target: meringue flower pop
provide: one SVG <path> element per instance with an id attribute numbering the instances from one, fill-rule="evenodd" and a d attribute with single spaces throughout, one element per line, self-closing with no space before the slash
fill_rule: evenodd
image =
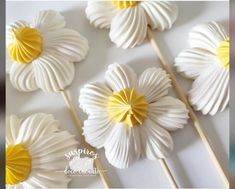
<path id="1" fill-rule="evenodd" d="M 171 28 L 176 19 L 178 15 L 178 8 L 175 2 L 163 1 L 123 1 L 115 0 L 113 1 L 88 1 L 88 4 L 86 10 L 87 17 L 92 25 L 93 25 L 97 28 L 101 28 L 110 29 L 109 37 L 118 47 L 122 47 L 124 49 L 128 48 L 132 48 L 142 43 L 146 37 L 148 25 L 152 30 L 157 29 L 162 31 Z"/>
<path id="2" fill-rule="evenodd" d="M 76 31 L 65 28 L 65 19 L 60 13 L 52 10 L 46 10 L 38 13 L 34 19 L 33 24 L 30 24 L 24 21 L 17 21 L 11 24 L 7 28 L 7 36 L 6 40 L 7 56 L 7 71 L 10 76 L 10 80 L 13 86 L 17 89 L 25 92 L 34 91 L 40 88 L 41 89 L 46 92 L 58 92 L 65 89 L 69 85 L 70 85 L 74 77 L 75 71 L 73 62 L 78 62 L 84 59 L 88 52 L 89 48 L 87 39 L 86 39 Z"/>
<path id="3" fill-rule="evenodd" d="M 220 24 L 216 22 L 208 22 L 210 23 L 202 24 L 198 25 L 193 28 L 189 35 L 189 43 L 191 48 L 183 51 L 176 57 L 175 61 L 175 65 L 178 72 L 182 73 L 182 75 L 186 77 L 194 80 L 192 88 L 189 92 L 188 97 L 191 104 L 193 105 L 194 109 L 200 111 L 204 114 L 215 115 L 218 111 L 223 112 L 228 105 L 229 101 L 229 36 L 224 27 Z"/>
<path id="4" fill-rule="evenodd" d="M 84 121 L 84 135 L 87 142 L 91 145 L 97 148 L 104 147 L 106 156 L 110 164 L 118 168 L 127 168 L 142 156 L 152 160 L 160 158 L 164 158 L 169 155 L 173 148 L 173 142 L 169 131 L 173 131 L 182 128 L 187 123 L 188 115 L 188 111 L 183 103 L 179 100 L 173 97 L 167 96 L 168 90 L 171 86 L 169 76 L 160 68 L 150 68 L 144 71 L 138 79 L 136 74 L 132 68 L 127 65 L 115 63 L 109 66 L 105 76 L 106 83 L 100 83 L 96 82 L 85 85 L 80 91 L 79 101 L 81 109 L 88 114 L 88 119 Z"/>
<path id="5" fill-rule="evenodd" d="M 6 123 L 6 188 L 10 189 L 42 188 L 66 188 L 70 180 L 64 173 L 63 171 L 67 163 L 64 154 L 77 147 L 78 143 L 75 139 L 75 136 L 65 131 L 61 131 L 59 128 L 59 123 L 52 115 L 41 113 L 30 115 L 30 116 L 24 119 L 19 118 L 14 115 L 8 116 Z"/>

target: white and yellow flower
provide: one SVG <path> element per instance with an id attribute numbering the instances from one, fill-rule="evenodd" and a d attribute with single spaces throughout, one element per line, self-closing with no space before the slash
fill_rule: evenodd
<path id="1" fill-rule="evenodd" d="M 188 96 L 190 103 L 194 106 L 195 110 L 201 111 L 203 114 L 207 114 L 214 115 L 219 111 L 223 111 L 227 106 L 229 102 L 229 66 L 230 62 L 229 57 L 229 51 L 230 47 L 229 36 L 222 25 L 218 23 L 214 22 L 209 22 L 211 23 L 202 24 L 195 26 L 192 30 L 189 35 L 189 39 L 190 49 L 185 50 L 181 52 L 175 60 L 175 64 L 177 71 L 181 73 L 186 77 L 194 80 L 193 84 Z"/>
<path id="2" fill-rule="evenodd" d="M 66 166 L 66 160 L 64 154 L 77 147 L 78 143 L 73 136 L 66 131 L 60 131 L 58 125 L 59 125 L 58 121 L 54 119 L 52 115 L 38 113 L 30 116 L 25 119 L 21 119 L 14 115 L 12 115 L 7 118 L 6 129 L 6 188 L 10 189 L 42 188 L 66 188 L 68 183 L 70 180 L 63 171 Z"/>
<path id="3" fill-rule="evenodd" d="M 87 40 L 77 32 L 73 30 L 65 28 L 65 19 L 61 14 L 55 11 L 50 10 L 39 12 L 35 18 L 33 24 L 29 24 L 24 21 L 18 21 L 9 25 L 7 28 L 6 46 L 7 50 L 7 71 L 10 76 L 10 81 L 15 88 L 21 91 L 33 91 L 40 88 L 44 91 L 55 92 L 62 90 L 67 86 L 70 85 L 74 77 L 75 70 L 74 67 L 73 62 L 78 62 L 84 59 L 89 49 Z"/>
<path id="4" fill-rule="evenodd" d="M 123 49 L 135 47 L 136 45 L 140 45 L 146 37 L 148 24 L 152 29 L 164 30 L 171 28 L 176 19 L 178 15 L 178 8 L 174 2 L 162 1 L 124 1 L 120 0 L 108 1 L 95 1 L 91 0 L 93 1 L 88 1 L 88 5 L 86 9 L 87 18 L 88 18 L 91 24 L 98 28 L 103 28 L 110 29 L 110 34 L 109 34 L 111 41 L 115 43 L 118 47 L 122 47 Z"/>
<path id="5" fill-rule="evenodd" d="M 167 96 L 168 90 L 171 85 L 170 80 L 166 72 L 159 68 L 150 68 L 144 71 L 138 79 L 136 73 L 128 65 L 115 63 L 109 66 L 108 70 L 105 75 L 106 83 L 92 83 L 86 85 L 81 89 L 79 99 L 80 107 L 88 114 L 88 118 L 84 123 L 84 133 L 86 141 L 91 145 L 97 148 L 104 147 L 106 156 L 109 162 L 114 166 L 120 168 L 127 168 L 142 156 L 152 160 L 160 158 L 164 158 L 173 150 L 173 141 L 168 131 L 176 130 L 183 127 L 187 122 L 188 116 L 188 112 L 185 106 L 180 100 Z"/>

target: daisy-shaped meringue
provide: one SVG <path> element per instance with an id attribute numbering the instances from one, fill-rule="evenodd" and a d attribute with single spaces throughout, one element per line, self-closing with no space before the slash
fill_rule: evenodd
<path id="1" fill-rule="evenodd" d="M 73 30 L 65 28 L 65 19 L 60 13 L 52 10 L 45 10 L 47 11 L 42 11 L 37 14 L 32 24 L 30 24 L 24 21 L 17 21 L 11 24 L 7 28 L 7 37 L 6 41 L 7 55 L 7 71 L 10 76 L 10 80 L 13 86 L 18 90 L 27 92 L 37 90 L 38 88 L 48 92 L 57 92 L 66 88 L 66 86 L 70 85 L 74 77 L 75 71 L 73 62 L 78 62 L 84 59 L 89 49 L 87 40 L 77 32 Z"/>
<path id="2" fill-rule="evenodd" d="M 97 28 L 102 28 L 111 29 L 109 34 L 111 41 L 115 43 L 117 47 L 121 47 L 124 49 L 128 48 L 132 48 L 142 43 L 146 37 L 147 33 L 147 29 L 148 25 L 153 29 L 165 30 L 171 28 L 176 19 L 178 15 L 178 8 L 174 2 L 162 1 L 122 1 L 118 0 L 108 1 L 88 1 L 88 4 L 86 10 L 87 17 L 92 25 L 93 25 Z"/>
<path id="3" fill-rule="evenodd" d="M 222 112 L 227 106 L 229 102 L 229 48 L 230 44 L 229 40 L 229 36 L 224 27 L 220 24 L 216 22 L 208 22 L 210 23 L 202 24 L 198 25 L 193 28 L 189 35 L 189 40 L 190 48 L 181 52 L 175 59 L 175 64 L 177 71 L 181 73 L 186 77 L 194 80 L 192 88 L 189 92 L 188 97 L 190 102 L 196 110 L 200 111 L 204 114 L 215 115 L 218 111 Z"/>
<path id="4" fill-rule="evenodd" d="M 88 119 L 84 121 L 84 135 L 87 142 L 91 145 L 97 148 L 104 147 L 106 156 L 109 162 L 114 166 L 120 168 L 126 168 L 136 161 L 142 156 L 152 160 L 160 158 L 165 158 L 173 150 L 173 143 L 172 138 L 168 131 L 172 131 L 181 128 L 186 124 L 188 117 L 188 112 L 184 104 L 179 100 L 167 95 L 168 89 L 171 85 L 167 74 L 162 69 L 150 68 L 144 71 L 137 80 L 136 74 L 132 68 L 124 64 L 118 64 L 116 63 L 109 66 L 105 76 L 106 83 L 91 83 L 86 85 L 81 89 L 79 99 L 80 106 L 88 115 Z"/>
<path id="5" fill-rule="evenodd" d="M 76 148 L 78 144 L 73 135 L 70 134 L 66 131 L 60 131 L 58 126 L 59 124 L 52 115 L 39 113 L 28 116 L 26 119 L 21 119 L 14 115 L 8 116 L 6 124 L 6 188 L 10 189 L 43 188 L 66 188 L 68 183 L 70 180 L 63 171 L 65 169 L 67 161 L 64 154 Z"/>

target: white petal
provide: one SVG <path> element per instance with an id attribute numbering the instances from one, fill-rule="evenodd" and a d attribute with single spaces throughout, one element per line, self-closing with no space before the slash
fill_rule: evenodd
<path id="1" fill-rule="evenodd" d="M 156 101 L 160 98 L 167 95 L 168 93 L 168 88 L 171 87 L 171 82 L 168 76 L 165 71 L 160 68 L 148 68 L 142 73 L 139 79 L 139 89 L 142 94 L 146 97 L 148 102 L 151 103 Z"/>
<path id="2" fill-rule="evenodd" d="M 36 16 L 34 20 L 34 22 L 33 26 L 37 28 L 37 29 L 43 33 L 49 31 L 60 29 L 64 27 L 65 25 L 65 20 L 63 16 L 58 12 L 53 10 L 46 10 L 44 11 L 40 11 Z"/>
<path id="3" fill-rule="evenodd" d="M 170 153 L 173 149 L 173 141 L 168 131 L 167 131 L 163 128 L 159 126 L 155 123 L 149 119 L 146 119 L 144 123 L 144 124 L 139 127 L 139 132 L 141 137 L 142 151 L 142 155 L 147 157 L 148 159 L 152 160 L 156 160 L 160 158 L 166 158 Z"/>
<path id="4" fill-rule="evenodd" d="M 34 114 L 28 117 L 22 122 L 21 126 L 17 135 L 17 138 L 15 142 L 16 144 L 20 143 L 24 143 L 26 146 L 30 146 L 31 145 L 35 142 L 36 142 L 46 136 L 44 135 L 49 135 L 54 132 L 57 131 L 58 131 L 58 121 L 54 119 L 52 115 L 45 114 L 41 113 L 36 113 L 38 114 Z"/>
<path id="5" fill-rule="evenodd" d="M 179 100 L 169 96 L 165 96 L 167 97 L 160 98 L 157 102 L 150 104 L 149 105 L 149 118 L 157 124 L 160 125 L 166 129 L 171 131 L 183 128 L 184 124 L 186 124 L 188 119 L 188 111 L 186 108 L 185 104 Z"/>
<path id="6" fill-rule="evenodd" d="M 87 39 L 85 38 L 77 32 L 73 30 L 69 29 L 60 29 L 58 30 L 46 32 L 43 36 L 44 44 L 44 48 L 49 49 L 51 49 L 60 52 L 63 56 L 67 57 L 70 61 L 74 62 L 75 61 L 80 61 L 84 59 L 88 52 L 89 48 Z"/>
<path id="7" fill-rule="evenodd" d="M 140 155 L 140 143 L 139 136 L 138 127 L 134 127 L 132 128 L 128 127 L 124 124 L 119 123 L 114 126 L 114 127 L 107 140 L 104 146 L 106 156 L 109 162 L 109 163 L 118 168 L 127 168 L 137 160 L 139 159 Z"/>
<path id="8" fill-rule="evenodd" d="M 86 9 L 86 13 L 87 19 L 91 22 L 89 23 L 93 25 L 97 28 L 106 28 L 106 29 L 110 28 L 111 22 L 116 12 L 117 12 L 113 5 L 113 3 L 109 1 L 88 1 L 87 7 Z"/>
<path id="9" fill-rule="evenodd" d="M 51 172 L 40 170 L 36 170 L 31 173 L 29 178 L 23 183 L 25 189 L 38 188 L 44 189 L 53 188 L 67 188 L 70 178 L 67 177 L 64 172 L 57 172 L 55 171 Z"/>
<path id="10" fill-rule="evenodd" d="M 185 50 L 180 53 L 175 59 L 175 65 L 178 73 L 179 71 L 183 76 L 194 79 L 196 78 L 204 71 L 210 66 L 214 64 L 217 64 L 217 58 L 214 54 L 209 51 L 202 49 L 197 48 L 193 48 L 191 49 Z"/>
<path id="11" fill-rule="evenodd" d="M 16 116 L 14 115 L 10 115 L 12 116 L 7 117 L 6 122 L 6 143 L 7 145 L 12 144 L 14 144 L 17 138 L 17 134 L 18 135 L 21 124 L 21 120 Z"/>
<path id="12" fill-rule="evenodd" d="M 65 157 L 65 154 L 70 152 L 78 147 L 78 143 L 75 139 L 75 136 L 70 134 L 66 131 L 61 131 L 59 132 L 55 132 L 51 133 L 36 141 L 28 147 L 33 160 L 32 167 L 32 169 L 41 169 L 49 171 L 52 170 L 63 170 L 66 166 L 68 162 L 67 161 Z"/>
<path id="13" fill-rule="evenodd" d="M 105 84 L 97 83 L 92 83 L 84 86 L 80 91 L 79 102 L 81 109 L 88 114 L 92 114 L 98 112 L 106 112 L 107 103 L 108 99 L 112 94 L 112 92 Z"/>
<path id="14" fill-rule="evenodd" d="M 224 94 L 224 98 L 221 103 L 220 108 L 220 112 L 224 111 L 226 107 L 227 107 L 229 103 L 230 93 L 230 89 L 228 86 L 228 89 L 225 95 Z"/>
<path id="15" fill-rule="evenodd" d="M 46 92 L 58 92 L 65 89 L 66 87 L 70 85 L 74 78 L 75 71 L 74 66 L 74 64 L 67 59 L 67 58 L 55 51 L 49 50 L 48 51 L 43 53 L 39 58 L 34 61 L 33 60 L 33 65 L 34 69 L 36 82 L 39 88 Z"/>
<path id="16" fill-rule="evenodd" d="M 214 54 L 216 53 L 216 49 L 220 46 L 220 43 L 228 38 L 228 35 L 224 27 L 220 24 L 216 22 L 208 22 L 210 23 L 202 24 L 198 25 L 193 28 L 189 35 L 189 42 L 191 46 L 192 47 L 201 48 L 209 51 L 213 53 Z"/>
<path id="17" fill-rule="evenodd" d="M 176 20 L 178 16 L 178 8 L 175 2 L 161 1 L 142 1 L 141 4 L 145 11 L 147 16 L 148 22 L 152 29 L 158 29 L 162 31 L 166 29 L 170 29 Z"/>
<path id="18" fill-rule="evenodd" d="M 219 111 L 223 111 L 226 106 L 228 105 L 229 99 L 229 71 L 226 69 L 221 66 L 223 65 L 218 64 L 210 67 L 199 76 L 194 82 L 192 88 L 189 92 L 189 100 L 196 110 L 200 110 L 204 114 L 208 114 L 208 113 L 212 115 L 216 114 Z"/>
<path id="19" fill-rule="evenodd" d="M 123 89 L 131 88 L 135 88 L 137 81 L 137 76 L 133 69 L 127 65 L 114 63 L 109 66 L 107 71 L 106 72 L 105 77 L 106 81 L 113 91 L 118 92 Z"/>
<path id="20" fill-rule="evenodd" d="M 115 124 L 111 119 L 110 119 L 108 114 L 104 112 L 105 113 L 98 113 L 90 115 L 87 120 L 84 121 L 84 125 L 83 129 L 84 131 L 83 133 L 85 137 L 87 143 L 97 148 L 99 148 L 103 147 L 104 143 L 106 142 L 107 138 L 109 135 Z"/>
<path id="21" fill-rule="evenodd" d="M 11 65 L 11 67 L 9 71 L 10 80 L 13 86 L 17 89 L 21 91 L 28 92 L 37 90 L 38 88 L 37 83 L 36 85 L 35 74 L 34 69 L 32 64 L 26 64 L 15 62 Z"/>
<path id="22" fill-rule="evenodd" d="M 110 32 L 110 37 L 111 41 L 115 43 L 117 47 L 121 47 L 124 49 L 128 48 L 132 48 L 136 46 L 141 44 L 144 40 L 146 36 L 147 30 L 147 21 L 144 10 L 141 6 L 136 6 L 134 7 L 122 10 L 119 11 L 112 20 Z"/>

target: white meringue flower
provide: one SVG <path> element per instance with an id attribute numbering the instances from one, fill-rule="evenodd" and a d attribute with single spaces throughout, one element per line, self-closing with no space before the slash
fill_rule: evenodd
<path id="1" fill-rule="evenodd" d="M 66 188 L 68 183 L 70 180 L 63 171 L 65 168 L 67 162 L 64 154 L 77 147 L 78 143 L 74 138 L 75 136 L 70 134 L 66 131 L 60 131 L 58 125 L 59 125 L 58 121 L 54 119 L 52 115 L 38 113 L 30 116 L 25 119 L 21 119 L 14 115 L 8 116 L 6 124 L 6 188 L 10 189 L 46 188 Z"/>
<path id="2" fill-rule="evenodd" d="M 189 43 L 191 48 L 183 51 L 178 55 L 175 60 L 175 64 L 177 71 L 182 73 L 185 77 L 196 80 L 193 82 L 192 88 L 189 92 L 189 100 L 196 110 L 200 111 L 204 114 L 208 114 L 213 115 L 219 111 L 223 111 L 227 106 L 229 102 L 229 37 L 223 26 L 218 23 L 214 22 L 209 22 L 211 23 L 202 24 L 195 26 L 192 30 L 189 35 Z"/>
<path id="3" fill-rule="evenodd" d="M 109 162 L 114 166 L 120 168 L 127 168 L 142 156 L 149 158 L 147 159 L 155 160 L 159 158 L 164 158 L 173 150 L 173 141 L 168 131 L 176 130 L 183 127 L 187 122 L 188 116 L 188 112 L 185 106 L 180 100 L 167 96 L 168 89 L 171 85 L 166 72 L 159 68 L 150 68 L 144 71 L 138 79 L 136 73 L 128 66 L 124 64 L 111 64 L 108 69 L 105 76 L 106 84 L 100 83 L 92 83 L 86 85 L 81 89 L 79 99 L 80 107 L 88 114 L 88 118 L 84 123 L 84 133 L 86 141 L 91 145 L 97 148 L 104 147 L 106 156 Z"/>
<path id="4" fill-rule="evenodd" d="M 40 87 L 43 91 L 52 92 L 57 92 L 64 89 L 66 86 L 70 85 L 74 77 L 75 72 L 73 62 L 78 62 L 84 59 L 87 54 L 89 49 L 87 40 L 77 32 L 73 30 L 65 28 L 65 19 L 61 14 L 55 11 L 50 10 L 39 12 L 31 25 L 23 21 L 18 21 L 9 25 L 7 28 L 7 37 L 6 42 L 8 55 L 7 60 L 7 71 L 10 76 L 10 80 L 13 86 L 18 90 L 27 92 L 36 90 Z"/>
<path id="5" fill-rule="evenodd" d="M 86 9 L 87 18 L 88 18 L 91 24 L 98 28 L 103 28 L 110 29 L 110 34 L 109 34 L 111 41 L 115 43 L 117 47 L 121 47 L 124 49 L 133 47 L 142 43 L 146 37 L 148 24 L 152 29 L 164 30 L 171 28 L 176 19 L 178 15 L 178 8 L 174 2 L 162 1 L 123 1 L 116 0 L 112 1 L 88 1 L 88 5 Z"/>

